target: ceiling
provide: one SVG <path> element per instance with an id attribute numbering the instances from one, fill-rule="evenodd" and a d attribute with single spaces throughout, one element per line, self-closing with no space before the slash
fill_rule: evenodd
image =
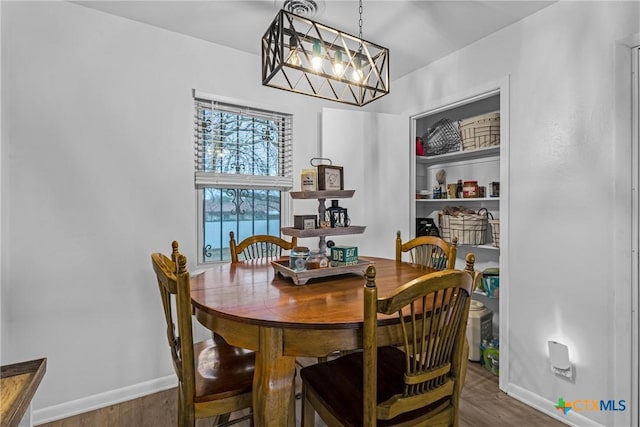
<path id="1" fill-rule="evenodd" d="M 472 0 L 468 1 L 446 0 L 437 1 L 377 0 L 364 0 L 363 5 L 363 38 L 388 48 L 390 52 L 390 80 L 399 78 L 471 43 L 513 23 L 553 3 L 539 0 L 491 1 Z M 101 1 L 72 1 L 84 6 L 257 55 L 261 54 L 261 37 L 277 13 L 283 6 L 285 0 L 252 0 L 153 1 L 145 0 L 127 1 L 117 0 Z M 311 19 L 354 35 L 358 35 L 359 8 L 357 0 L 294 0 L 298 2 L 315 2 L 319 5 L 317 13 Z"/>

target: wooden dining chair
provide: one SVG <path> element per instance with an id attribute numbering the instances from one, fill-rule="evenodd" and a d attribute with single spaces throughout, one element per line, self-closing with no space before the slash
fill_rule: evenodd
<path id="1" fill-rule="evenodd" d="M 236 243 L 233 231 L 230 231 L 230 246 L 231 262 L 235 263 L 239 262 L 240 257 L 246 260 L 271 257 L 280 257 L 283 250 L 290 250 L 297 245 L 297 238 L 294 236 L 290 242 L 278 237 L 270 235 L 256 235 L 248 237 L 239 243 Z"/>
<path id="2" fill-rule="evenodd" d="M 450 270 L 430 273 L 398 287 L 391 295 L 378 298 L 375 280 L 375 267 L 369 266 L 366 272 L 366 282 L 364 290 L 364 351 L 350 354 L 328 362 L 312 365 L 301 370 L 303 398 L 302 407 L 302 426 L 313 427 L 316 411 L 329 426 L 412 426 L 423 425 L 458 426 L 458 407 L 467 363 L 466 326 L 473 283 L 479 279 L 479 273 L 456 270 Z M 395 313 L 402 327 L 401 338 L 403 349 L 393 346 L 377 347 L 378 327 L 392 322 Z M 378 321 L 378 313 L 388 316 Z"/>
<path id="3" fill-rule="evenodd" d="M 251 414 L 229 421 L 231 413 L 252 407 L 252 386 L 255 362 L 254 352 L 229 345 L 222 339 L 211 339 L 193 343 L 191 298 L 190 291 L 190 275 L 186 267 L 187 258 L 178 252 L 178 243 L 173 241 L 171 259 L 160 253 L 153 253 L 151 257 L 159 288 L 167 327 L 166 333 L 173 361 L 174 370 L 178 378 L 178 427 L 195 426 L 195 419 L 217 417 L 216 424 L 230 425 L 251 418 Z"/>
<path id="4" fill-rule="evenodd" d="M 452 243 L 449 243 L 439 237 L 433 236 L 420 236 L 403 243 L 401 239 L 401 232 L 397 230 L 396 245 L 396 260 L 402 261 L 402 254 L 408 252 L 410 256 L 410 262 L 427 266 L 439 270 L 454 269 L 455 265 L 457 250 L 457 236 L 453 237 Z"/>

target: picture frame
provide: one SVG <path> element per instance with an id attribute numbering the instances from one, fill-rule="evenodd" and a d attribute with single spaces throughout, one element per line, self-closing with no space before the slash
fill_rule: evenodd
<path id="1" fill-rule="evenodd" d="M 294 226 L 293 228 L 302 230 L 306 230 L 313 229 L 317 228 L 317 215 L 294 215 Z"/>
<path id="2" fill-rule="evenodd" d="M 343 168 L 342 166 L 324 165 L 317 165 L 318 175 L 318 190 L 322 191 L 339 190 L 344 190 Z"/>

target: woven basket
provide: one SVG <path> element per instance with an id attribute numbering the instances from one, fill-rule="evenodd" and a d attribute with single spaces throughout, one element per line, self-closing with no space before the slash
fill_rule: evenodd
<path id="1" fill-rule="evenodd" d="M 442 214 L 441 233 L 444 240 L 451 242 L 454 237 L 458 237 L 458 245 L 480 245 L 485 244 L 487 231 L 488 216 L 480 214 L 468 214 L 456 216 Z"/>
<path id="2" fill-rule="evenodd" d="M 500 246 L 500 220 L 498 219 L 488 219 L 488 222 L 491 228 L 492 237 L 493 241 L 493 246 L 497 247 L 498 249 Z"/>
<path id="3" fill-rule="evenodd" d="M 432 126 L 422 138 L 425 144 L 425 155 L 428 156 L 439 155 L 459 151 L 462 141 L 457 121 L 456 124 L 450 120 L 445 118 L 438 121 Z"/>
<path id="4" fill-rule="evenodd" d="M 460 130 L 462 138 L 462 149 L 463 151 L 499 145 L 500 143 L 500 113 L 490 113 L 463 120 L 460 125 Z"/>

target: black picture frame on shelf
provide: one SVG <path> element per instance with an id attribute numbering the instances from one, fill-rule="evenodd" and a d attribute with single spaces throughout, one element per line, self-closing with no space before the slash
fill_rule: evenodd
<path id="1" fill-rule="evenodd" d="M 317 165 L 318 175 L 318 190 L 322 191 L 339 190 L 344 190 L 343 168 L 342 166 L 324 165 Z"/>

